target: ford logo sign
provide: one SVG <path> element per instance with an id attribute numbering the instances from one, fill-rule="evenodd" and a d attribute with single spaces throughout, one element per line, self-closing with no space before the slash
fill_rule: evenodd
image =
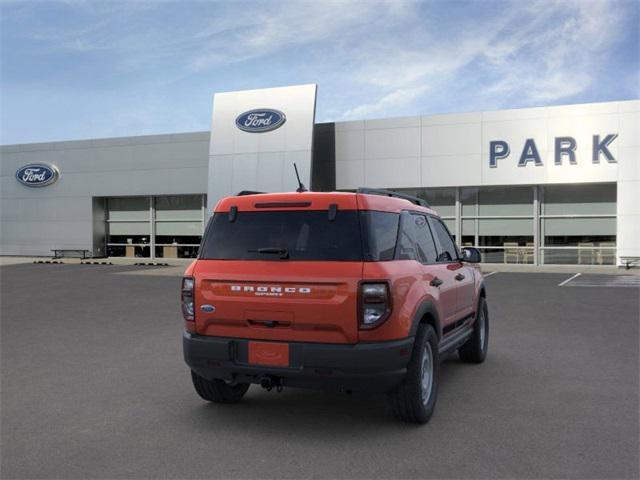
<path id="1" fill-rule="evenodd" d="M 284 113 L 280 111 L 272 109 L 254 109 L 240 114 L 236 119 L 236 126 L 241 130 L 248 132 L 255 133 L 271 131 L 277 129 L 285 123 L 286 117 Z"/>
<path id="2" fill-rule="evenodd" d="M 23 166 L 16 171 L 15 177 L 20 183 L 28 187 L 41 187 L 49 185 L 55 182 L 59 177 L 59 170 L 54 165 L 42 164 L 39 163 L 35 164 L 31 164 Z"/>

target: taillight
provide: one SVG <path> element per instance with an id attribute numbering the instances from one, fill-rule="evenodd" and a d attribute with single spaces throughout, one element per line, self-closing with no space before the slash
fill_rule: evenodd
<path id="1" fill-rule="evenodd" d="M 371 329 L 376 327 L 383 323 L 389 316 L 391 312 L 391 298 L 389 292 L 389 287 L 387 283 L 361 283 L 359 295 L 360 299 L 359 305 L 360 325 L 360 329 Z"/>
<path id="2" fill-rule="evenodd" d="M 194 321 L 194 286 L 195 282 L 194 278 L 190 277 L 184 277 L 182 281 L 181 296 L 181 303 L 183 316 L 185 321 Z"/>

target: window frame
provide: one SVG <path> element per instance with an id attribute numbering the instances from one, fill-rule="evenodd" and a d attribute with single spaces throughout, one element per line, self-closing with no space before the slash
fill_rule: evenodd
<path id="1" fill-rule="evenodd" d="M 397 237 L 396 244 L 396 250 L 394 258 L 395 261 L 406 260 L 399 258 L 400 248 L 400 244 L 402 232 L 403 222 L 404 214 L 416 216 L 421 216 L 425 218 L 426 222 L 427 229 L 432 241 L 435 248 L 436 254 L 436 260 L 438 253 L 438 244 L 435 238 L 428 218 L 430 215 L 426 213 L 412 210 L 402 210 L 400 214 L 399 224 Z M 422 265 L 434 265 L 438 263 L 437 261 L 431 262 L 422 262 L 415 258 L 410 260 L 412 260 Z"/>
<path id="2" fill-rule="evenodd" d="M 442 246 L 439 236 L 437 234 L 433 235 L 434 228 L 430 225 L 438 253 L 435 264 L 447 264 L 460 263 L 461 259 L 460 252 L 456 243 L 451 233 L 447 227 L 445 222 L 440 218 L 434 215 L 427 214 L 425 215 L 429 218 L 429 222 L 435 221 L 439 221 L 442 225 L 445 231 L 448 235 L 453 245 L 456 257 L 451 260 L 445 261 L 436 261 L 439 256 L 446 251 Z"/>

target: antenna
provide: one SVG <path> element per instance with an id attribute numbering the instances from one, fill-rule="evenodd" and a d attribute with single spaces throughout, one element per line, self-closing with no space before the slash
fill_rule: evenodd
<path id="1" fill-rule="evenodd" d="M 301 182 L 296 163 L 294 161 L 293 166 L 294 166 L 295 172 L 299 186 L 295 191 L 299 193 L 308 191 L 307 189 L 302 182 Z"/>

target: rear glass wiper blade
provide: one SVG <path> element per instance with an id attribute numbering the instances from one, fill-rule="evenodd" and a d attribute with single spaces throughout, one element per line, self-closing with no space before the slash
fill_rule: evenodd
<path id="1" fill-rule="evenodd" d="M 289 259 L 289 253 L 286 248 L 270 247 L 265 248 L 251 249 L 247 251 L 253 253 L 269 254 L 273 254 L 280 255 L 280 259 Z"/>

